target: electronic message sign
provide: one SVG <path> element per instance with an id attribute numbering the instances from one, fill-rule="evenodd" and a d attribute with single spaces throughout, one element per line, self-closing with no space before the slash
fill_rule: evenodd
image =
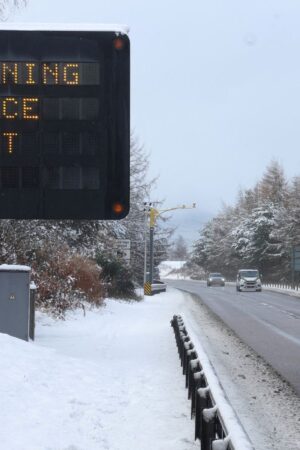
<path id="1" fill-rule="evenodd" d="M 1 24 L 0 35 L 0 218 L 27 219 L 121 219 L 129 212 L 129 149 L 130 133 L 129 110 L 129 40 L 127 34 L 117 30 L 77 29 L 73 30 L 55 29 L 4 29 Z"/>

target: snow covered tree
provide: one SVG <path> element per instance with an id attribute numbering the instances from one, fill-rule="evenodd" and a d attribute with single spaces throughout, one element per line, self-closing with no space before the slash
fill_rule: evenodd
<path id="1" fill-rule="evenodd" d="M 107 287 L 107 295 L 110 297 L 126 299 L 137 299 L 137 297 L 133 280 L 133 275 L 130 267 L 126 265 L 123 261 L 115 257 L 108 257 L 103 254 L 99 253 L 96 257 L 97 262 L 102 269 L 101 272 L 101 278 L 105 283 Z"/>
<path id="2" fill-rule="evenodd" d="M 150 196 L 151 188 L 156 180 L 148 180 L 147 177 L 149 165 L 149 156 L 143 147 L 134 136 L 131 137 L 131 143 L 130 192 L 130 211 L 127 217 L 122 221 L 123 231 L 123 238 L 130 239 L 131 243 L 131 258 L 130 263 L 135 280 L 142 285 L 143 281 L 144 259 L 144 244 L 148 231 L 144 208 L 144 203 Z"/>
<path id="3" fill-rule="evenodd" d="M 286 202 L 288 194 L 288 187 L 286 179 L 284 173 L 283 169 L 277 161 L 272 161 L 266 170 L 261 181 L 257 185 L 259 193 L 259 198 L 261 203 L 271 202 L 274 204 L 283 204 Z"/>
<path id="4" fill-rule="evenodd" d="M 282 246 L 280 242 L 272 232 L 276 225 L 276 220 L 278 216 L 278 210 L 274 204 L 268 204 L 254 209 L 251 214 L 243 219 L 232 231 L 233 240 L 232 247 L 235 253 L 242 264 L 249 267 L 258 268 L 268 279 L 273 278 L 275 266 L 281 264 L 282 252 Z"/>
<path id="5" fill-rule="evenodd" d="M 159 217 L 155 228 L 154 239 L 154 267 L 157 268 L 159 264 L 163 261 L 168 259 L 169 250 L 170 246 L 169 242 L 172 235 L 174 231 L 172 227 L 167 227 L 166 224 L 169 219 L 168 217 Z"/>
<path id="6" fill-rule="evenodd" d="M 131 239 L 131 259 L 130 263 L 135 280 L 142 286 L 144 275 L 144 258 L 145 238 L 148 249 L 147 253 L 149 263 L 149 216 L 145 208 L 144 202 L 149 200 L 152 191 L 157 179 L 148 179 L 149 156 L 133 135 L 131 142 L 131 192 L 130 190 L 131 201 L 130 214 L 122 221 L 123 229 L 123 238 Z M 162 260 L 166 259 L 169 246 L 169 240 L 173 230 L 164 225 L 169 219 L 163 216 L 159 216 L 155 226 L 154 243 L 154 265 L 157 266 Z M 160 202 L 156 202 L 155 207 L 159 207 Z"/>
<path id="7" fill-rule="evenodd" d="M 238 197 L 236 208 L 238 208 L 239 212 L 239 214 L 246 214 L 250 213 L 253 209 L 259 206 L 260 202 L 259 189 L 257 184 L 253 189 L 240 190 Z"/>
<path id="8" fill-rule="evenodd" d="M 176 260 L 181 261 L 187 260 L 188 256 L 188 248 L 186 242 L 183 237 L 179 235 L 172 245 L 169 258 L 172 260 Z"/>
<path id="9" fill-rule="evenodd" d="M 26 6 L 27 2 L 27 0 L 1 0 L 0 3 L 0 16 L 1 20 L 5 20 L 10 12 L 15 9 L 24 6 Z"/>
<path id="10" fill-rule="evenodd" d="M 196 263 L 207 271 L 221 271 L 226 275 L 233 275 L 240 266 L 256 267 L 263 272 L 265 279 L 282 280 L 290 277 L 290 260 L 291 246 L 300 243 L 300 178 L 296 178 L 289 184 L 284 176 L 283 169 L 276 161 L 272 161 L 266 170 L 261 180 L 251 189 L 243 190 L 239 192 L 236 204 L 232 207 L 224 206 L 222 211 L 217 216 L 207 223 L 201 231 L 199 240 L 195 243 L 192 258 Z"/>
<path id="11" fill-rule="evenodd" d="M 224 205 L 223 211 L 205 225 L 200 232 L 200 239 L 195 243 L 192 255 L 192 260 L 207 272 L 214 271 L 221 272 L 227 276 L 232 276 L 238 266 L 237 258 L 232 248 L 232 243 L 233 237 L 231 232 L 237 222 L 238 212 L 233 208 Z"/>
<path id="12" fill-rule="evenodd" d="M 288 205 L 284 212 L 284 234 L 286 238 L 286 245 L 290 248 L 294 245 L 299 245 L 300 241 L 300 176 L 293 178 L 289 192 L 289 200 Z"/>
<path id="13" fill-rule="evenodd" d="M 278 213 L 277 226 L 272 232 L 275 237 L 282 243 L 282 262 L 280 270 L 280 278 L 283 280 L 287 280 L 291 281 L 291 257 L 292 247 L 300 244 L 300 177 L 295 177 L 290 184 L 289 189 L 288 201 L 285 207 L 281 208 Z"/>

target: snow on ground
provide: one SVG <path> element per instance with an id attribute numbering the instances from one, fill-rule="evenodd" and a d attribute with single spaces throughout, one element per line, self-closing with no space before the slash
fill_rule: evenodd
<path id="1" fill-rule="evenodd" d="M 170 288 L 168 292 L 133 303 L 108 300 L 105 307 L 87 312 L 84 317 L 82 310 L 69 314 L 66 321 L 56 321 L 41 313 L 37 314 L 36 341 L 27 343 L 0 333 L 0 403 L 0 448 L 14 450 L 199 450 L 199 443 L 193 441 L 194 423 L 190 418 L 190 409 L 170 320 L 173 315 L 183 313 L 188 330 L 193 337 L 196 348 L 201 345 L 211 361 L 231 403 L 257 450 L 300 450 L 300 400 L 286 383 L 250 349 L 246 346 L 197 298 Z"/>
<path id="2" fill-rule="evenodd" d="M 184 265 L 187 261 L 162 261 L 159 265 L 159 270 L 161 279 L 162 278 L 179 278 L 180 275 L 175 272 L 180 270 Z"/>
<path id="3" fill-rule="evenodd" d="M 189 450 L 200 448 L 193 440 L 194 424 L 190 419 L 190 405 L 187 399 L 173 332 L 169 320 L 182 307 L 184 296 L 173 292 L 146 298 L 144 302 L 132 303 L 108 300 L 105 307 L 98 310 L 88 311 L 85 318 L 81 310 L 69 315 L 66 321 L 56 321 L 38 312 L 35 342 L 27 343 L 0 333 L 0 396 L 1 400 L 0 419 L 0 447 L 9 450 Z"/>

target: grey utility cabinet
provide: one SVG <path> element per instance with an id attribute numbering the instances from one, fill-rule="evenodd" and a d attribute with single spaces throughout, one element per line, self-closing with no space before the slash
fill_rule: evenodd
<path id="1" fill-rule="evenodd" d="M 30 267 L 17 265 L 8 265 L 4 264 L 0 266 L 0 332 L 28 341 L 29 339 L 30 313 Z"/>

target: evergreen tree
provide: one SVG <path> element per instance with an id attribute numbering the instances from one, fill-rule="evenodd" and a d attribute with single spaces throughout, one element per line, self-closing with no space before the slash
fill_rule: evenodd
<path id="1" fill-rule="evenodd" d="M 192 260 L 207 271 L 222 271 L 225 275 L 233 276 L 238 268 L 247 266 L 260 269 L 265 274 L 265 279 L 282 280 L 290 277 L 290 257 L 292 245 L 300 244 L 300 177 L 295 178 L 291 184 L 287 182 L 282 168 L 276 161 L 272 161 L 266 170 L 262 178 L 253 189 L 240 190 L 236 204 L 232 207 L 224 206 L 222 211 L 214 218 L 206 224 L 200 232 L 200 236 L 194 247 Z"/>
<path id="2" fill-rule="evenodd" d="M 271 202 L 274 204 L 280 205 L 285 203 L 287 199 L 288 193 L 288 187 L 286 179 L 284 173 L 283 169 L 277 161 L 272 161 L 266 170 L 261 181 L 258 184 L 259 198 L 261 203 Z"/>

